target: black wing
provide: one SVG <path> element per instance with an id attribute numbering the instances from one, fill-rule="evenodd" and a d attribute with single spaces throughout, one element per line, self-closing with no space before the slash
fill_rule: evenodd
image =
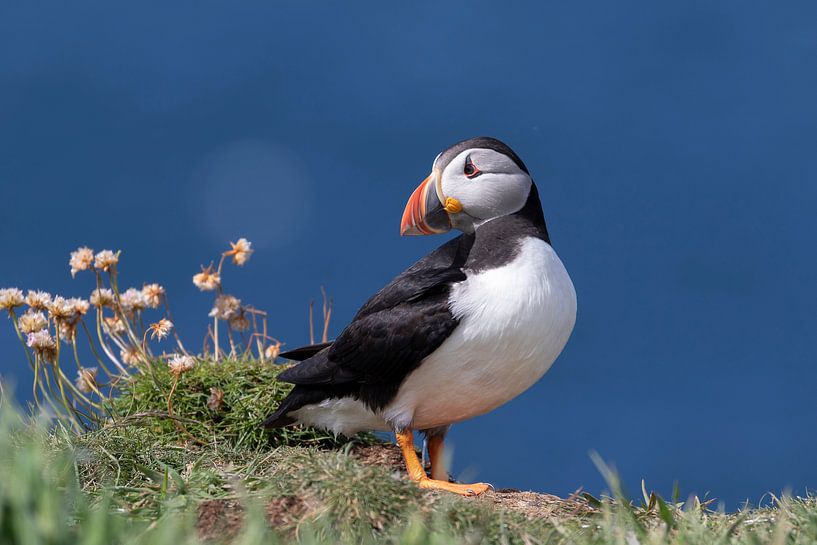
<path id="1" fill-rule="evenodd" d="M 473 235 L 460 235 L 435 250 L 417 262 L 394 279 L 366 302 L 359 310 L 353 319 L 353 321 L 375 312 L 392 308 L 403 302 L 409 301 L 440 287 L 443 283 L 461 280 L 464 276 L 462 270 L 474 241 Z"/>
<path id="2" fill-rule="evenodd" d="M 302 386 L 319 388 L 331 396 L 334 390 L 344 395 L 353 394 L 374 406 L 381 406 L 387 402 L 407 375 L 448 337 L 458 323 L 449 310 L 448 297 L 452 283 L 464 280 L 465 276 L 461 268 L 473 243 L 473 236 L 462 235 L 440 247 L 397 277 L 368 301 L 358 312 L 353 320 L 330 346 L 279 375 L 280 380 Z"/>

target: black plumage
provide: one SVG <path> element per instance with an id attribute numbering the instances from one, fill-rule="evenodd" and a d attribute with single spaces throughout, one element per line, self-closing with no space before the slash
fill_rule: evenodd
<path id="1" fill-rule="evenodd" d="M 281 353 L 279 356 L 286 359 L 294 361 L 302 361 L 313 356 L 325 348 L 331 346 L 332 342 L 321 343 L 305 346 Z"/>
<path id="2" fill-rule="evenodd" d="M 294 422 L 288 414 L 306 405 L 333 398 L 354 397 L 374 410 L 382 409 L 394 396 L 405 377 L 414 370 L 424 358 L 438 348 L 459 323 L 450 312 L 448 301 L 451 285 L 466 278 L 462 269 L 474 240 L 474 235 L 464 234 L 444 244 L 399 275 L 361 307 L 351 322 L 333 343 L 323 346 L 306 347 L 292 351 L 296 357 L 314 354 L 279 375 L 279 380 L 295 384 L 295 388 L 276 411 L 265 422 L 266 427 L 280 427 Z"/>
<path id="3" fill-rule="evenodd" d="M 440 169 L 444 169 L 458 154 L 467 149 L 478 148 L 490 149 L 509 157 L 524 173 L 529 173 L 528 169 L 521 159 L 511 148 L 501 141 L 492 137 L 481 136 L 461 141 L 451 146 L 441 153 L 435 163 Z"/>
<path id="4" fill-rule="evenodd" d="M 538 238 L 552 245 L 547 228 L 542 210 L 538 191 L 536 185 L 531 181 L 531 187 L 525 204 L 520 210 L 513 214 L 498 218 L 486 223 L 479 229 L 463 269 L 472 272 L 483 271 L 501 266 L 513 260 L 519 249 L 518 241 L 527 237 Z"/>

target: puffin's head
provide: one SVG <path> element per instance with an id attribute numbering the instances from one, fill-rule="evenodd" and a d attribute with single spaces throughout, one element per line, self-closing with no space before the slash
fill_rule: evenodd
<path id="1" fill-rule="evenodd" d="M 489 220 L 517 212 L 525 205 L 532 186 L 532 181 L 527 169 L 519 157 L 507 145 L 491 137 L 477 137 L 457 143 L 439 154 L 434 162 L 431 174 L 421 183 L 408 200 L 401 222 L 401 235 L 422 235 L 442 233 L 454 228 L 467 233 L 473 232 L 479 225 Z"/>

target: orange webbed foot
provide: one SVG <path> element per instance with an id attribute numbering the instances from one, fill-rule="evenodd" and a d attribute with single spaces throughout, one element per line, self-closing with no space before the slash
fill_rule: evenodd
<path id="1" fill-rule="evenodd" d="M 417 483 L 420 489 L 440 490 L 449 492 L 468 497 L 480 495 L 488 490 L 494 488 L 489 484 L 485 483 L 461 484 L 427 478 L 421 478 Z"/>
<path id="2" fill-rule="evenodd" d="M 485 483 L 465 484 L 451 483 L 447 481 L 431 478 L 427 476 L 414 448 L 412 431 L 408 428 L 396 432 L 397 441 L 401 448 L 409 477 L 416 482 L 419 488 L 430 490 L 442 490 L 464 496 L 477 496 L 487 491 L 492 485 Z M 438 476 L 445 473 L 441 461 L 441 442 L 432 448 L 432 476 Z"/>

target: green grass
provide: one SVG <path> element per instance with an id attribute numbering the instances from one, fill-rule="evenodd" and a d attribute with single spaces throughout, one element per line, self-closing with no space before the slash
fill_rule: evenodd
<path id="1" fill-rule="evenodd" d="M 622 495 L 616 474 L 598 461 L 615 499 L 604 498 L 596 509 L 575 514 L 558 510 L 548 517 L 497 507 L 487 498 L 468 499 L 419 491 L 392 467 L 365 465 L 352 452 L 360 443 L 371 444 L 372 437 L 342 440 L 308 429 L 266 433 L 257 426 L 288 389 L 275 381 L 278 368 L 251 362 L 204 364 L 182 377 L 173 398 L 174 421 L 165 416 L 172 377 L 159 371 L 155 378 L 141 376 L 127 387 L 115 407 L 114 420 L 104 428 L 81 436 L 53 424 L 24 417 L 6 401 L 0 411 L 0 544 L 145 544 L 149 545 L 213 543 L 255 544 L 298 541 L 304 543 L 381 543 L 636 544 L 817 544 L 817 500 L 782 498 L 771 507 L 732 514 L 713 513 L 694 501 L 681 506 L 649 494 L 637 505 Z M 217 411 L 206 407 L 211 386 L 224 389 L 224 403 Z M 173 422 L 184 423 L 182 431 Z"/>
<path id="2" fill-rule="evenodd" d="M 167 417 L 168 402 L 174 379 L 166 366 L 160 362 L 153 365 L 153 373 L 137 374 L 123 386 L 119 395 L 114 398 L 114 416 L 126 423 L 138 423 L 157 435 L 169 440 L 183 437 L 208 444 L 227 443 L 235 447 L 254 448 L 286 445 L 339 447 L 347 441 L 313 428 L 281 428 L 270 431 L 263 429 L 262 422 L 289 392 L 292 385 L 276 381 L 276 377 L 285 367 L 249 359 L 215 361 L 201 360 L 192 370 L 181 375 L 172 396 L 172 418 Z M 211 408 L 208 404 L 214 388 L 224 393 L 220 404 Z M 362 436 L 357 439 L 371 440 L 371 436 Z"/>

